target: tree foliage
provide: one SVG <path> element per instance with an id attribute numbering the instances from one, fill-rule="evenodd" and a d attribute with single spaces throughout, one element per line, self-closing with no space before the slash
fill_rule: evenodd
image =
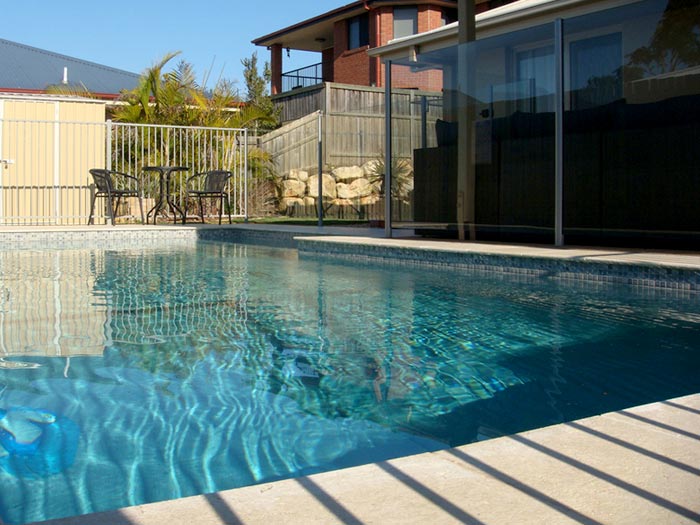
<path id="1" fill-rule="evenodd" d="M 697 0 L 669 0 L 665 10 L 648 45 L 638 48 L 629 55 L 628 76 L 639 78 L 667 73 L 684 69 L 688 67 L 700 64 L 700 17 L 698 17 Z"/>
<path id="2" fill-rule="evenodd" d="M 271 78 L 271 70 L 268 62 L 264 63 L 262 73 L 259 73 L 257 52 L 253 52 L 250 58 L 245 58 L 240 61 L 245 70 L 243 72 L 246 90 L 246 94 L 245 103 L 247 107 L 255 107 L 263 114 L 270 118 L 266 121 L 258 121 L 256 128 L 263 131 L 271 130 L 277 127 L 279 119 L 279 109 L 276 108 L 270 97 L 268 89 Z"/>
<path id="3" fill-rule="evenodd" d="M 180 53 L 174 52 L 166 55 L 143 73 L 136 88 L 124 94 L 121 100 L 122 104 L 114 110 L 112 117 L 115 121 L 133 123 L 233 128 L 257 127 L 277 124 L 273 115 L 254 105 L 241 104 L 233 83 L 225 79 L 219 80 L 212 90 L 207 91 L 198 84 L 192 65 L 182 60 L 170 71 L 164 72 L 166 65 Z"/>

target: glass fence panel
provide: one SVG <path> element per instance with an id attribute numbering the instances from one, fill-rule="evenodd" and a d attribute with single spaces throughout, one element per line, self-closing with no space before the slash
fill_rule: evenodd
<path id="1" fill-rule="evenodd" d="M 700 3 L 674 0 L 651 0 L 564 21 L 565 84 L 564 195 L 564 234 L 566 243 L 691 247 L 700 245 L 700 214 L 697 210 L 700 181 L 700 41 Z"/>
<path id="2" fill-rule="evenodd" d="M 410 218 L 398 222 L 394 226 L 414 228 L 420 234 L 496 240 L 519 240 L 552 242 L 554 233 L 554 28 L 549 24 L 418 55 L 416 61 L 395 64 L 391 77 L 399 79 L 396 84 L 426 88 L 425 82 L 428 78 L 436 89 L 430 100 L 431 111 L 421 115 L 420 146 L 413 148 L 409 158 L 400 147 L 394 154 L 397 163 L 405 159 L 410 165 L 413 184 L 406 184 L 398 177 L 394 177 L 394 185 L 412 186 Z M 393 116 L 392 132 L 399 128 L 400 116 Z"/>

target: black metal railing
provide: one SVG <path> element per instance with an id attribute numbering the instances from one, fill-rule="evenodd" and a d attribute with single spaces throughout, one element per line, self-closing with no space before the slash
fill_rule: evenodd
<path id="1" fill-rule="evenodd" d="M 308 66 L 287 72 L 282 74 L 282 92 L 285 92 L 305 87 L 313 86 L 323 82 L 322 69 L 322 63 L 318 63 L 313 65 Z"/>

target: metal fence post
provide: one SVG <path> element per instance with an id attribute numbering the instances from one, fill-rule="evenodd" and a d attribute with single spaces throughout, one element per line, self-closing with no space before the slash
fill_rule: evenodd
<path id="1" fill-rule="evenodd" d="M 391 74 L 392 60 L 385 60 L 385 158 L 384 162 L 385 172 L 384 176 L 385 220 L 385 237 L 392 238 L 392 217 L 391 188 L 392 180 L 391 165 L 393 152 L 392 151 L 392 114 L 391 87 L 392 79 Z"/>
<path id="2" fill-rule="evenodd" d="M 554 219 L 555 229 L 555 246 L 560 247 L 564 245 L 563 224 L 563 192 L 564 148 L 563 139 L 564 129 L 563 122 L 564 100 L 563 39 L 563 19 L 556 19 L 554 26 L 555 52 L 555 215 Z"/>
<path id="3" fill-rule="evenodd" d="M 323 112 L 319 110 L 318 119 L 318 197 L 317 201 L 318 217 L 318 226 L 323 227 L 323 181 L 322 177 L 323 173 L 323 149 L 322 126 Z"/>
<path id="4" fill-rule="evenodd" d="M 112 140 L 113 128 L 111 119 L 106 120 L 106 168 L 110 170 L 112 169 Z"/>
<path id="5" fill-rule="evenodd" d="M 248 222 L 248 179 L 249 175 L 248 170 L 248 128 L 244 128 L 243 132 L 244 134 L 244 157 L 243 161 L 244 163 L 244 222 Z"/>

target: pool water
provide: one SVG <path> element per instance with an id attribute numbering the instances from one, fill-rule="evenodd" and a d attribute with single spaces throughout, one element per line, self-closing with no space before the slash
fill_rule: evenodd
<path id="1" fill-rule="evenodd" d="M 526 278 L 353 262 L 324 262 L 288 249 L 201 241 L 197 246 L 106 250 L 0 251 L 0 519 L 11 524 L 81 514 L 249 485 L 450 447 L 700 391 L 700 302 L 697 294 L 594 283 L 568 284 L 545 277 Z"/>

